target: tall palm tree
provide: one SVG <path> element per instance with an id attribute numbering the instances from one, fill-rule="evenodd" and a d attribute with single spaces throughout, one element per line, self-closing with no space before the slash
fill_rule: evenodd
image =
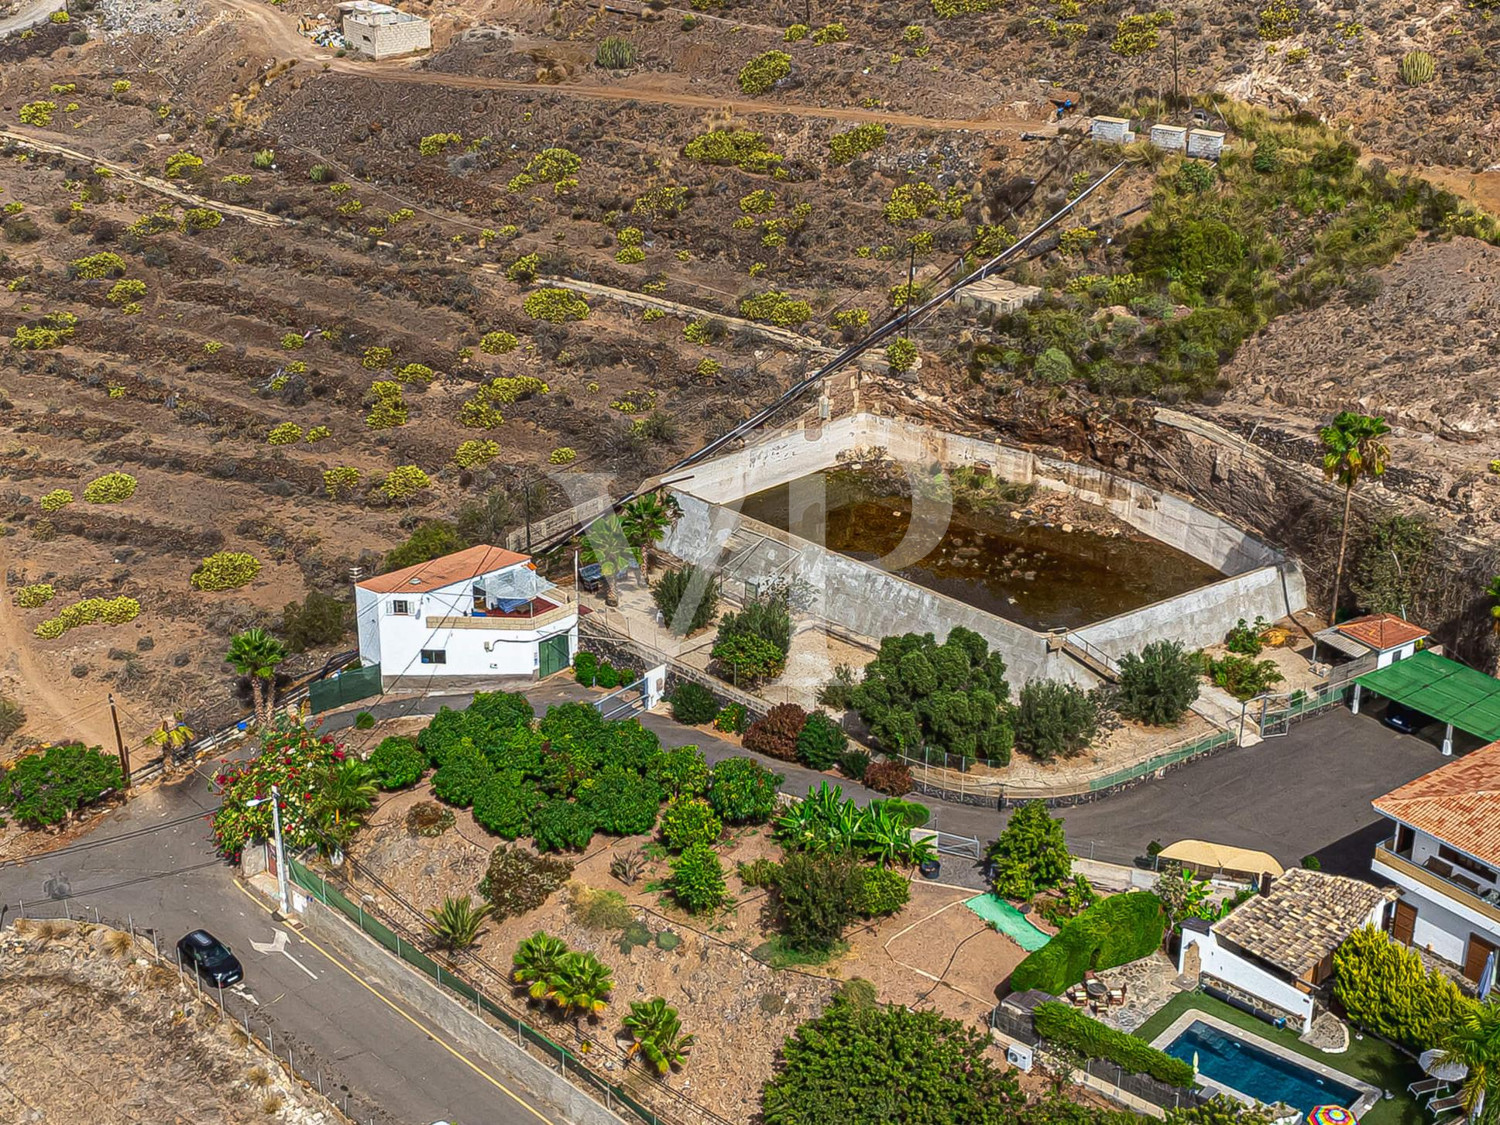
<path id="1" fill-rule="evenodd" d="M 558 1007 L 565 1016 L 569 1014 L 595 1016 L 604 1010 L 613 987 L 612 971 L 589 952 L 569 951 L 559 957 L 548 979 L 548 996 Z"/>
<path id="2" fill-rule="evenodd" d="M 568 951 L 566 942 L 540 931 L 521 942 L 513 956 L 512 978 L 514 983 L 527 989 L 532 1000 L 543 1000 L 549 995 L 550 979 L 556 968 L 558 962 Z"/>
<path id="3" fill-rule="evenodd" d="M 1335 623 L 1349 528 L 1349 518 L 1354 488 L 1364 476 L 1382 476 L 1391 453 L 1381 438 L 1392 431 L 1383 418 L 1345 411 L 1338 414 L 1331 424 L 1320 429 L 1320 437 L 1323 447 L 1323 467 L 1325 479 L 1341 483 L 1346 492 L 1335 581 L 1329 617 L 1330 624 Z"/>
<path id="4" fill-rule="evenodd" d="M 1469 1069 L 1461 1090 L 1463 1112 L 1470 1121 L 1475 1121 L 1491 1086 L 1500 1085 L 1500 1002 L 1489 1001 L 1481 1003 L 1463 1005 L 1460 1013 L 1448 1030 L 1441 1045 L 1451 1059 L 1463 1062 Z"/>
<path id="5" fill-rule="evenodd" d="M 635 1041 L 628 1054 L 632 1056 L 639 1052 L 664 1077 L 671 1069 L 685 1065 L 687 1053 L 695 1041 L 695 1035 L 681 1035 L 681 1022 L 675 1009 L 669 1006 L 663 998 L 657 997 L 645 1002 L 631 1002 L 629 1014 L 622 1020 L 625 1028 L 630 1031 Z"/>
<path id="6" fill-rule="evenodd" d="M 633 543 L 620 516 L 612 514 L 597 519 L 585 532 L 579 558 L 584 564 L 598 564 L 606 585 L 607 600 L 612 604 L 617 600 L 617 577 L 640 561 L 640 552 Z"/>
<path id="7" fill-rule="evenodd" d="M 238 674 L 250 677 L 257 726 L 263 727 L 269 722 L 274 693 L 274 684 L 277 668 L 286 658 L 287 652 L 281 642 L 262 629 L 253 627 L 234 636 L 225 658 Z"/>
<path id="8" fill-rule="evenodd" d="M 669 494 L 664 497 L 659 493 L 649 493 L 638 497 L 623 508 L 623 523 L 629 542 L 642 551 L 642 575 L 648 586 L 651 553 L 656 544 L 663 538 L 666 532 L 681 516 L 681 510 L 675 498 Z"/>
<path id="9" fill-rule="evenodd" d="M 486 903 L 477 905 L 466 895 L 461 898 L 449 896 L 444 898 L 442 905 L 429 911 L 430 927 L 441 942 L 452 951 L 468 948 L 476 941 L 486 919 L 493 910 L 493 905 Z"/>

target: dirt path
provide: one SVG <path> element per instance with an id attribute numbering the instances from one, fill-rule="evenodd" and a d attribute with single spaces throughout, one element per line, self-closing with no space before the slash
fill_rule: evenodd
<path id="1" fill-rule="evenodd" d="M 23 30 L 47 21 L 51 13 L 63 7 L 62 0 L 35 0 L 33 4 L 25 5 L 12 16 L 0 20 L 0 39 L 14 31 Z"/>
<path id="2" fill-rule="evenodd" d="M 23 733 L 55 738 L 75 737 L 90 745 L 114 747 L 114 738 L 105 693 L 98 685 L 91 685 L 76 694 L 60 683 L 55 673 L 39 665 L 35 658 L 34 641 L 13 605 L 8 588 L 0 605 L 0 648 L 9 653 L 1 669 L 6 679 L 13 679 L 18 686 L 13 695 L 28 714 Z M 0 759 L 10 757 L 10 751 L 0 750 Z"/>

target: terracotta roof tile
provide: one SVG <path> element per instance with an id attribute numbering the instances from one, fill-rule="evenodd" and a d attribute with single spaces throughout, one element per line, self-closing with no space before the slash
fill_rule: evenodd
<path id="1" fill-rule="evenodd" d="M 1386 613 L 1361 617 L 1344 622 L 1336 626 L 1339 631 L 1378 651 L 1385 651 L 1429 636 L 1430 632 L 1395 615 Z"/>
<path id="2" fill-rule="evenodd" d="M 1377 811 L 1446 842 L 1484 862 L 1500 867 L 1500 741 L 1469 753 L 1398 788 L 1372 802 Z"/>
<path id="3" fill-rule="evenodd" d="M 377 593 L 393 593 L 399 591 L 422 593 L 528 561 L 528 556 L 490 545 L 479 545 L 440 558 L 387 573 L 356 583 L 359 587 Z"/>
<path id="4" fill-rule="evenodd" d="M 1312 970 L 1367 920 L 1377 904 L 1397 897 L 1394 889 L 1377 887 L 1355 879 L 1294 867 L 1274 882 L 1267 895 L 1253 897 L 1212 927 L 1214 933 L 1297 978 Z"/>

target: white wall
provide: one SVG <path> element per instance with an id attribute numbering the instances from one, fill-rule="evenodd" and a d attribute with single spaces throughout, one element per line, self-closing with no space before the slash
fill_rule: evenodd
<path id="1" fill-rule="evenodd" d="M 1375 875 L 1401 888 L 1403 900 L 1416 909 L 1417 917 L 1413 934 L 1413 945 L 1430 950 L 1433 954 L 1454 964 L 1463 965 L 1470 935 L 1477 933 L 1493 944 L 1500 944 L 1500 924 L 1466 904 L 1458 897 L 1450 898 L 1411 877 L 1401 870 L 1381 863 L 1377 857 L 1371 868 Z M 1427 833 L 1417 833 L 1414 843 L 1412 861 L 1419 866 L 1436 853 L 1437 841 Z M 1476 877 L 1482 888 L 1488 884 Z"/>
<path id="2" fill-rule="evenodd" d="M 356 585 L 355 591 L 356 621 L 360 658 L 363 665 L 368 666 L 379 664 L 381 660 L 380 629 L 380 595 Z"/>
<path id="3" fill-rule="evenodd" d="M 1397 660 L 1410 658 L 1414 653 L 1416 641 L 1410 643 L 1387 652 L 1378 653 L 1376 668 L 1385 668 Z"/>
<path id="4" fill-rule="evenodd" d="M 1276 1009 L 1292 1013 L 1303 1021 L 1303 1033 L 1311 1028 L 1314 1006 L 1312 997 L 1282 979 L 1219 945 L 1214 934 L 1184 930 L 1178 964 L 1179 973 L 1184 972 L 1184 958 L 1188 949 L 1195 946 L 1199 949 L 1201 971 L 1262 999 Z"/>

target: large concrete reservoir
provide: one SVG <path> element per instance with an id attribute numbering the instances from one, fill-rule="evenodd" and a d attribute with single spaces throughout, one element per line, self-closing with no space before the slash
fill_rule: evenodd
<path id="1" fill-rule="evenodd" d="M 1004 656 L 1015 680 L 1049 678 L 1088 684 L 1097 681 L 1087 662 L 1075 658 L 1080 650 L 1113 659 L 1155 640 L 1174 639 L 1194 648 L 1220 641 L 1239 618 L 1273 620 L 1306 607 L 1305 586 L 1299 569 L 1278 550 L 1221 517 L 1182 498 L 1112 473 L 977 438 L 949 434 L 896 418 L 859 412 L 827 423 L 803 425 L 696 466 L 671 486 L 684 514 L 662 545 L 680 558 L 718 572 L 730 593 L 780 580 L 797 581 L 811 596 L 810 612 L 838 629 L 873 640 L 901 632 L 933 632 L 941 640 L 955 624 L 980 632 Z M 1125 566 L 1171 568 L 1175 587 L 1159 577 L 1121 584 L 1139 592 L 1128 609 L 1091 620 L 1088 605 L 1109 606 L 1086 598 L 1051 599 L 1070 608 L 1067 613 L 1015 612 L 964 589 L 916 575 L 925 585 L 901 577 L 933 556 L 935 540 L 949 533 L 944 502 L 912 490 L 907 537 L 873 564 L 818 541 L 754 519 L 739 510 L 747 497 L 762 494 L 753 506 L 764 513 L 766 491 L 787 488 L 787 526 L 808 530 L 791 516 L 810 477 L 877 449 L 905 468 L 913 480 L 931 479 L 936 469 L 974 468 L 1002 480 L 1098 505 L 1150 541 L 1123 556 Z M 1035 582 L 1081 580 L 1042 569 Z M 1141 598 L 1174 589 L 1180 591 L 1140 605 Z"/>

